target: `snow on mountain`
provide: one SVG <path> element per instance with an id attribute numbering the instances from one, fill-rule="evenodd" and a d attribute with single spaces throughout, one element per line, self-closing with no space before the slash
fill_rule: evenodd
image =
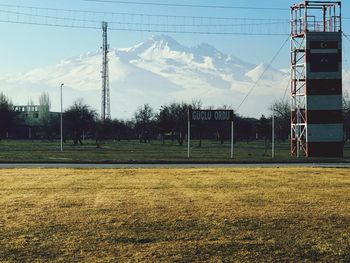
<path id="1" fill-rule="evenodd" d="M 161 105 L 176 101 L 190 102 L 195 99 L 200 99 L 206 105 L 219 107 L 224 104 L 231 105 L 234 110 L 266 69 L 266 65 L 252 65 L 232 55 L 228 55 L 207 44 L 203 44 L 193 47 L 185 47 L 170 37 L 162 35 L 153 37 L 140 44 L 127 48 L 113 49 L 109 54 L 109 61 L 112 117 L 123 118 L 131 118 L 136 108 L 147 102 L 157 110 Z M 65 107 L 70 106 L 75 99 L 80 98 L 100 111 L 101 65 L 102 59 L 101 52 L 95 51 L 73 58 L 64 60 L 57 64 L 45 68 L 35 69 L 29 72 L 0 76 L 2 86 L 1 90 L 8 94 L 15 104 L 26 104 L 29 99 L 37 100 L 39 95 L 43 90 L 50 93 L 54 111 L 59 109 L 59 83 L 65 83 L 64 90 L 64 97 Z M 258 117 L 267 110 L 272 101 L 282 96 L 289 79 L 288 73 L 270 67 L 240 111 L 239 114 Z"/>
<path id="2" fill-rule="evenodd" d="M 250 78 L 254 81 L 258 81 L 260 79 L 272 81 L 277 81 L 284 77 L 287 74 L 283 72 L 282 71 L 271 68 L 269 65 L 264 64 L 260 64 L 253 69 L 245 74 L 246 76 Z"/>

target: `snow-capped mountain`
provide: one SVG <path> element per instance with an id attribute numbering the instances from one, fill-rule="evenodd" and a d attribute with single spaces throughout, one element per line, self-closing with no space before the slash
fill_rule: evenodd
<path id="1" fill-rule="evenodd" d="M 129 48 L 112 49 L 109 54 L 109 62 L 112 118 L 131 118 L 136 108 L 147 102 L 157 110 L 161 105 L 173 102 L 200 100 L 207 106 L 219 107 L 224 104 L 236 109 L 242 100 L 259 79 L 259 83 L 240 110 L 239 114 L 257 117 L 266 112 L 271 102 L 283 96 L 289 80 L 289 75 L 285 71 L 274 69 L 263 64 L 255 65 L 248 63 L 234 56 L 225 54 L 214 47 L 204 43 L 194 47 L 185 47 L 169 36 L 154 36 L 146 41 Z M 75 100 L 82 97 L 86 103 L 100 111 L 101 67 L 102 57 L 100 52 L 92 52 L 73 58 L 64 60 L 57 64 L 46 68 L 36 69 L 29 72 L 0 76 L 1 90 L 11 97 L 15 104 L 26 104 L 30 98 L 36 101 L 42 91 L 49 92 L 54 110 L 59 110 L 59 85 L 64 82 L 64 103 L 67 108 Z M 264 76 L 260 78 L 264 71 Z"/>

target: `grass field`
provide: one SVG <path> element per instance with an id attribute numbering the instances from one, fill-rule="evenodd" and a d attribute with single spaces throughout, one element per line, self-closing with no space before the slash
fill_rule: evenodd
<path id="1" fill-rule="evenodd" d="M 88 262 L 231 262 L 263 261 L 292 262 L 310 261 L 315 262 L 350 262 L 350 169 L 291 168 L 237 169 L 211 168 L 207 169 L 117 169 L 113 170 L 55 169 L 0 169 L 0 262 L 67 262 L 71 261 Z"/>
<path id="2" fill-rule="evenodd" d="M 90 140 L 85 141 L 83 145 L 74 146 L 71 142 L 65 144 L 63 153 L 60 152 L 60 141 L 35 141 L 25 140 L 21 141 L 11 140 L 4 140 L 0 142 L 0 162 L 185 162 L 189 161 L 194 162 L 276 162 L 307 161 L 302 158 L 298 159 L 290 157 L 290 147 L 289 142 L 281 143 L 276 143 L 276 156 L 273 160 L 271 157 L 271 145 L 267 149 L 263 141 L 256 141 L 248 143 L 244 142 L 238 142 L 234 147 L 234 160 L 230 159 L 230 144 L 227 142 L 221 146 L 220 142 L 207 140 L 203 141 L 202 147 L 198 147 L 199 141 L 193 141 L 191 145 L 191 159 L 187 160 L 187 145 L 180 146 L 175 142 L 167 141 L 164 145 L 159 141 L 153 141 L 149 144 L 142 144 L 137 141 L 123 141 L 119 142 L 113 141 L 106 141 L 101 148 L 96 148 L 95 142 Z M 345 146 L 344 159 L 327 159 L 324 161 L 333 161 L 350 162 L 350 142 Z M 323 161 L 313 159 L 308 161 Z"/>

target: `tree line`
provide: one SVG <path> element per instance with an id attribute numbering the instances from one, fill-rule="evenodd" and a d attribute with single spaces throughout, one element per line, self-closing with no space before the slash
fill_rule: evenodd
<path id="1" fill-rule="evenodd" d="M 152 140 L 161 140 L 164 144 L 167 139 L 182 145 L 187 138 L 187 113 L 189 108 L 196 109 L 204 109 L 201 101 L 194 101 L 190 103 L 172 103 L 162 106 L 157 112 L 148 104 L 144 104 L 137 109 L 132 119 L 128 120 L 116 119 L 101 121 L 96 111 L 81 99 L 76 101 L 63 112 L 63 133 L 65 141 L 71 140 L 74 144 L 83 144 L 84 139 L 95 139 L 98 148 L 103 140 L 111 139 L 116 140 L 137 140 L 141 143 L 148 143 Z M 60 137 L 60 114 L 50 112 L 51 104 L 48 94 L 43 92 L 40 96 L 38 110 L 25 112 L 16 110 L 11 100 L 4 93 L 0 92 L 0 138 L 35 139 L 56 139 Z M 266 147 L 272 139 L 272 116 L 266 116 L 262 115 L 259 119 L 246 117 L 235 114 L 234 121 L 234 141 L 244 141 L 248 143 L 253 140 L 265 140 Z M 231 127 L 229 123 L 223 122 L 199 122 L 191 124 L 191 137 L 198 140 L 200 147 L 203 139 L 214 139 L 223 143 L 231 138 Z M 279 100 L 274 102 L 269 109 L 274 111 L 275 131 L 275 139 L 281 141 L 288 141 L 290 134 L 290 106 L 288 101 Z M 350 102 L 348 94 L 344 94 L 344 130 L 348 140 L 350 133 Z M 27 107 L 34 107 L 34 103 L 30 100 Z M 224 104 L 220 109 L 229 109 Z M 206 107 L 206 109 L 213 109 L 213 107 Z"/>

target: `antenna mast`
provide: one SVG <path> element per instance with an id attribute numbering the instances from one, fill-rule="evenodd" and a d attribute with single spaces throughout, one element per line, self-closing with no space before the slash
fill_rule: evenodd
<path id="1" fill-rule="evenodd" d="M 106 22 L 102 22 L 103 37 L 102 54 L 103 58 L 102 63 L 102 94 L 101 113 L 101 117 L 102 121 L 104 121 L 111 118 L 110 107 L 110 96 L 109 77 L 108 56 L 109 51 L 109 47 L 107 39 L 107 33 L 108 23 Z"/>

